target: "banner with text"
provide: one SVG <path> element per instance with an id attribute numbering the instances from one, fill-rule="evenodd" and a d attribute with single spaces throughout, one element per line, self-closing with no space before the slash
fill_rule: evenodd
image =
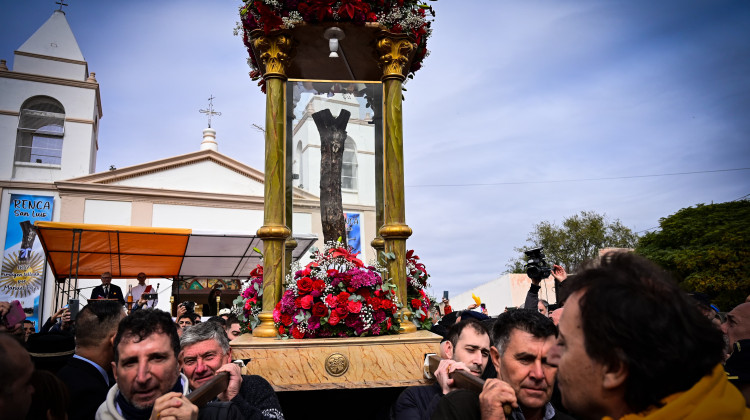
<path id="1" fill-rule="evenodd" d="M 39 299 L 44 277 L 45 257 L 41 243 L 36 239 L 36 233 L 32 227 L 35 221 L 51 221 L 53 217 L 54 196 L 43 196 L 12 194 L 10 204 L 3 257 L 2 270 L 0 274 L 0 301 L 8 301 L 19 300 L 27 315 L 27 319 L 34 321 L 38 333 L 40 326 L 38 321 L 39 313 Z"/>
<path id="2" fill-rule="evenodd" d="M 347 239 L 348 245 L 352 248 L 355 253 L 361 252 L 361 244 L 360 213 L 345 213 L 346 221 Z"/>

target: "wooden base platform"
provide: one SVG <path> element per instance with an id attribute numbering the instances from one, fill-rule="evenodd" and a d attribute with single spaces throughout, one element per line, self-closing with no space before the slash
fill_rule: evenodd
<path id="1" fill-rule="evenodd" d="M 441 337 L 428 331 L 418 331 L 414 333 L 377 337 L 368 337 L 283 340 L 272 338 L 260 338 L 244 335 L 231 342 L 233 359 L 252 359 L 243 370 L 243 374 L 257 374 L 268 380 L 277 392 L 314 390 L 401 387 L 426 384 L 422 371 L 425 354 L 438 352 Z"/>

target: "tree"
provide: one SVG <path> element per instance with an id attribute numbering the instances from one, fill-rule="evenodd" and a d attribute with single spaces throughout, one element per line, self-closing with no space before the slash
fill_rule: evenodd
<path id="1" fill-rule="evenodd" d="M 535 248 L 543 247 L 547 262 L 551 265 L 556 263 L 564 267 L 567 272 L 573 272 L 583 261 L 598 257 L 599 250 L 609 247 L 624 248 L 634 248 L 639 238 L 632 230 L 622 224 L 618 219 L 610 223 L 606 216 L 592 211 L 581 211 L 580 213 L 566 218 L 560 226 L 548 221 L 544 221 L 536 225 L 527 238 L 527 246 L 515 248 L 515 250 L 522 253 L 519 257 L 510 261 L 507 268 L 512 272 L 524 272 L 525 257 L 522 251 Z"/>
<path id="2" fill-rule="evenodd" d="M 747 269 L 750 258 L 750 200 L 732 202 L 706 205 L 702 204 L 682 209 L 670 216 L 660 219 L 660 230 L 645 234 L 640 240 L 636 252 L 646 257 L 672 272 L 686 291 L 706 293 L 722 310 L 729 310 L 734 306 L 744 301 L 746 296 L 750 293 L 750 274 Z"/>

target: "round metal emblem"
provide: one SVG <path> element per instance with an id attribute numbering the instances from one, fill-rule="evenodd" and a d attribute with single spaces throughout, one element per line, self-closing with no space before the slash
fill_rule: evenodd
<path id="1" fill-rule="evenodd" d="M 332 376 L 337 377 L 343 375 L 348 369 L 349 365 L 349 361 L 343 354 L 339 353 L 332 353 L 325 361 L 325 368 L 327 373 Z"/>

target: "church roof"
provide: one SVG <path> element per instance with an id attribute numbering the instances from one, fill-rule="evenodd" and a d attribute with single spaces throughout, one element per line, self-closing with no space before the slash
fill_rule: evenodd
<path id="1" fill-rule="evenodd" d="M 56 10 L 50 18 L 29 38 L 18 48 L 18 51 L 28 53 L 80 61 L 85 61 L 78 44 L 65 16 L 64 12 Z"/>
<path id="2" fill-rule="evenodd" d="M 254 168 L 213 150 L 201 150 L 198 151 L 114 170 L 106 171 L 62 181 L 57 183 L 59 187 L 68 187 L 74 184 L 95 184 L 134 185 L 125 181 L 167 172 L 195 165 L 202 162 L 209 162 L 221 166 L 227 170 L 243 176 L 260 184 L 264 184 L 264 173 Z M 319 197 L 298 188 L 294 188 L 294 197 L 302 199 L 316 199 Z M 261 200 L 263 194 L 259 193 Z"/>

